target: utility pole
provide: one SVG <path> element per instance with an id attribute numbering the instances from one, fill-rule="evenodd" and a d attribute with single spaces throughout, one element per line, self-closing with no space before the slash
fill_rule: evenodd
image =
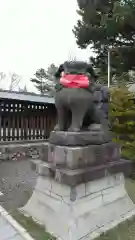
<path id="1" fill-rule="evenodd" d="M 110 57 L 111 53 L 111 49 L 109 47 L 108 49 L 108 89 L 110 87 L 110 83 L 111 71 L 111 55 Z"/>

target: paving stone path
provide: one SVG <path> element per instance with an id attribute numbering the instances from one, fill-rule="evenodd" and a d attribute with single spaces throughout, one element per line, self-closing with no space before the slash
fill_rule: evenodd
<path id="1" fill-rule="evenodd" d="M 11 211 L 17 208 L 24 206 L 28 200 L 32 193 L 34 185 L 35 185 L 37 174 L 33 171 L 31 170 L 30 161 L 28 160 L 25 160 L 21 161 L 14 161 L 0 162 L 0 190 L 3 194 L 3 196 L 0 196 L 0 205 L 2 205 L 7 211 Z"/>
<path id="2" fill-rule="evenodd" d="M 35 184 L 37 176 L 35 172 L 31 170 L 30 164 L 29 160 L 26 160 L 22 161 L 18 161 L 0 162 L 0 240 L 33 240 L 33 239 L 26 231 L 26 230 L 21 227 L 9 214 L 11 212 L 20 207 L 24 206 L 28 200 L 32 193 L 33 188 Z M 6 208 L 7 212 L 3 209 Z"/>

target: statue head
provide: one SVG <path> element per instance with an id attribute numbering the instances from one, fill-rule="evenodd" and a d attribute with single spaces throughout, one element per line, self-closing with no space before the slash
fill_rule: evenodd
<path id="1" fill-rule="evenodd" d="M 60 78 L 63 71 L 64 72 L 67 74 L 88 74 L 92 79 L 92 80 L 96 81 L 97 79 L 97 75 L 96 75 L 94 70 L 92 66 L 90 66 L 92 65 L 82 61 L 65 61 L 64 63 L 60 65 L 56 73 L 55 72 L 55 77 L 58 78 Z"/>

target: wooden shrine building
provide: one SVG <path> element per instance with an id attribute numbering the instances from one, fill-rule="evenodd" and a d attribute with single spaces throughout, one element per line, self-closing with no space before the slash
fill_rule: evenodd
<path id="1" fill-rule="evenodd" d="M 50 132 L 53 128 L 56 122 L 56 110 L 54 104 L 54 99 L 51 97 L 34 94 L 17 92 L 5 91 L 0 91 L 0 141 L 10 141 L 29 140 L 48 139 Z"/>

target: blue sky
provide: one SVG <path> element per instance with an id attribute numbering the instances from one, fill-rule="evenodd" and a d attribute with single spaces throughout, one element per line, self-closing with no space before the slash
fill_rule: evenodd
<path id="1" fill-rule="evenodd" d="M 75 39 L 72 30 L 73 26 L 76 22 L 78 17 L 76 12 L 77 6 L 76 0 L 7 0 L 0 0 L 1 7 L 0 10 L 0 70 L 5 72 L 14 71 L 22 75 L 21 87 L 26 83 L 29 90 L 34 90 L 31 84 L 28 80 L 38 68 L 45 68 L 54 61 L 55 64 L 59 64 L 63 61 L 69 58 L 69 56 L 77 56 L 77 59 L 82 60 L 87 60 L 90 55 L 90 50 L 80 50 L 76 45 Z M 0 84 L 5 87 L 5 83 Z"/>

